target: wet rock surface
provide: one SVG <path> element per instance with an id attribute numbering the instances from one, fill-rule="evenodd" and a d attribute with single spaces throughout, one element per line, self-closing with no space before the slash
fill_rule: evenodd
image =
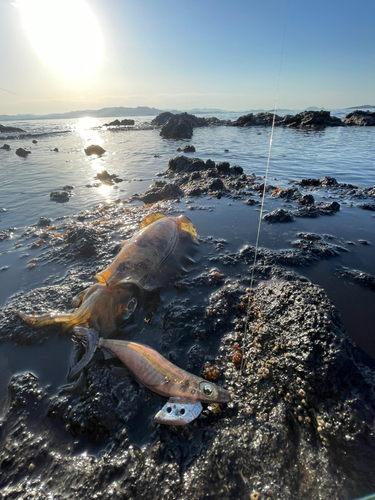
<path id="1" fill-rule="evenodd" d="M 354 344 L 347 336 L 336 309 L 319 286 L 290 277 L 286 281 L 280 269 L 279 278 L 258 287 L 250 297 L 243 282 L 228 280 L 222 288 L 211 293 L 205 317 L 201 317 L 197 325 L 209 332 L 222 335 L 220 353 L 213 361 L 225 383 L 235 394 L 236 402 L 225 407 L 209 406 L 199 419 L 188 427 L 180 429 L 154 426 L 152 443 L 139 448 L 132 443 L 131 428 L 139 417 L 138 408 L 151 417 L 161 401 L 127 376 L 120 378 L 113 375 L 110 360 L 95 359 L 86 370 L 87 386 L 81 395 L 50 395 L 47 388 L 42 388 L 33 374 L 25 373 L 14 376 L 9 385 L 11 403 L 1 425 L 0 435 L 2 472 L 0 486 L 11 495 L 57 495 L 62 498 L 95 496 L 100 489 L 102 498 L 200 498 L 217 496 L 228 499 L 249 497 L 255 491 L 266 498 L 295 499 L 350 499 L 373 491 L 375 483 L 372 473 L 375 463 L 375 438 L 373 425 L 375 386 L 374 374 L 360 363 Z M 106 448 L 96 457 L 81 453 L 78 443 L 85 436 L 93 443 L 102 443 Z M 234 344 L 240 344 L 244 361 L 242 375 L 233 360 Z M 202 361 L 198 343 L 191 355 Z M 180 301 L 177 310 L 191 316 Z"/>
<path id="2" fill-rule="evenodd" d="M 4 144 L 1 148 L 0 146 L 0 149 L 3 149 L 9 151 L 11 149 L 9 145 L 8 144 Z"/>

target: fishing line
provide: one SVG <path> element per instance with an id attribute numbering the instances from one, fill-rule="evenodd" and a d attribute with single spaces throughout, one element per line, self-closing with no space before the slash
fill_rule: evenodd
<path id="1" fill-rule="evenodd" d="M 241 376 L 245 360 L 245 342 L 248 332 L 250 306 L 250 302 L 253 291 L 254 274 L 257 258 L 261 225 L 263 213 L 265 198 L 268 176 L 273 140 L 275 126 L 276 114 L 278 107 L 279 90 L 285 42 L 286 35 L 287 21 L 289 10 L 290 0 L 288 0 L 287 4 L 283 35 L 279 69 L 277 81 L 276 97 L 272 123 L 267 159 L 261 203 L 256 239 L 253 264 L 252 267 L 250 285 L 248 295 L 248 301 L 246 311 L 245 329 L 244 333 L 243 342 L 241 363 L 239 372 L 239 376 Z"/>
<path id="2" fill-rule="evenodd" d="M 10 93 L 15 95 L 19 95 L 15 93 L 6 89 L 2 88 L 0 88 L 0 90 Z"/>

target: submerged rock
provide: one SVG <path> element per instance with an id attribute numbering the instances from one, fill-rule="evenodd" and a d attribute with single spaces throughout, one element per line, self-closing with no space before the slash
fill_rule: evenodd
<path id="1" fill-rule="evenodd" d="M 0 146 L 0 149 L 3 149 L 9 151 L 11 149 L 9 145 L 8 144 L 4 144 L 1 148 Z"/>
<path id="2" fill-rule="evenodd" d="M 61 191 L 54 191 L 50 193 L 50 197 L 51 201 L 62 203 L 68 202 L 70 196 L 68 191 L 63 190 Z"/>
<path id="3" fill-rule="evenodd" d="M 354 281 L 372 290 L 375 290 L 375 276 L 358 270 L 352 269 L 345 267 L 340 267 L 338 270 L 339 275 L 343 276 L 348 277 Z"/>

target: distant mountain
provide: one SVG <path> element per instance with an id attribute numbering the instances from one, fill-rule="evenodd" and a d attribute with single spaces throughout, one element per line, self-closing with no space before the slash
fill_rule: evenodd
<path id="1" fill-rule="evenodd" d="M 28 120 L 51 119 L 73 119 L 87 117 L 100 118 L 115 117 L 138 116 L 157 115 L 163 112 L 164 110 L 142 106 L 134 108 L 128 107 L 118 107 L 104 108 L 97 110 L 82 110 L 63 113 L 56 113 L 45 115 L 24 114 L 12 115 L 0 115 L 0 121 Z"/>
<path id="2" fill-rule="evenodd" d="M 357 106 L 345 108 L 346 109 L 350 110 L 365 109 L 374 109 L 375 107 L 375 105 L 359 105 L 361 106 Z"/>

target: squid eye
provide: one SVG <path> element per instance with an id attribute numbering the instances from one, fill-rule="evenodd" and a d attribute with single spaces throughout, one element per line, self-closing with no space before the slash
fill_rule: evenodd
<path id="1" fill-rule="evenodd" d="M 213 388 L 211 384 L 205 382 L 201 382 L 200 384 L 200 388 L 202 392 L 205 396 L 210 397 L 213 395 Z"/>
<path id="2" fill-rule="evenodd" d="M 133 313 L 137 306 L 137 300 L 136 298 L 132 298 L 129 302 L 126 309 L 125 310 L 122 317 L 123 320 L 127 320 Z"/>

